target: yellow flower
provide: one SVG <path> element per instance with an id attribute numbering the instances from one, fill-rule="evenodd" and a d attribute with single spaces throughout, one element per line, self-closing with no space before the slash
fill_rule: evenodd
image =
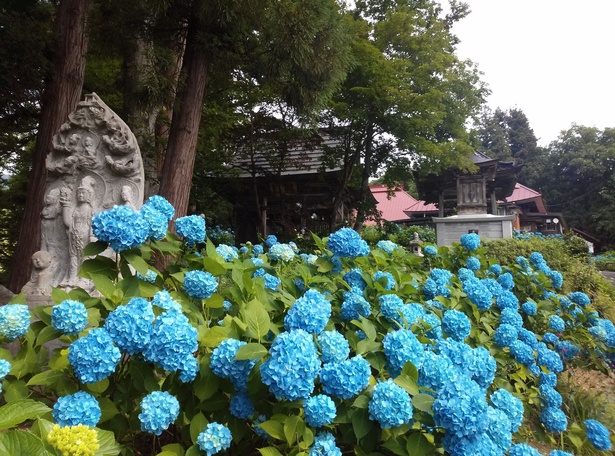
<path id="1" fill-rule="evenodd" d="M 62 456 L 94 456 L 95 452 L 99 449 L 99 445 L 96 430 L 84 425 L 61 427 L 57 423 L 47 437 L 48 442 L 55 448 L 61 452 Z"/>

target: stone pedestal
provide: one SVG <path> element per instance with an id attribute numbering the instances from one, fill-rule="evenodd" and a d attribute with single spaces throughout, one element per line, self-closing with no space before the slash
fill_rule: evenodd
<path id="1" fill-rule="evenodd" d="M 513 232 L 512 227 L 512 223 L 515 218 L 515 215 L 500 216 L 488 214 L 474 214 L 470 215 L 459 215 L 448 217 L 434 217 L 433 221 L 436 228 L 437 245 L 442 246 L 449 246 L 454 242 L 458 242 L 462 234 L 473 232 L 477 234 L 482 238 L 491 239 L 511 238 Z"/>

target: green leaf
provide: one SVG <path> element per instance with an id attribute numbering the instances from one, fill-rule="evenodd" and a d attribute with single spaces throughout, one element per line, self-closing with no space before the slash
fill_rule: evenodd
<path id="1" fill-rule="evenodd" d="M 412 455 L 421 455 L 434 454 L 434 448 L 433 446 L 422 433 L 417 431 L 412 433 L 407 439 L 406 448 L 407 454 Z"/>
<path id="2" fill-rule="evenodd" d="M 110 420 L 114 417 L 119 414 L 119 410 L 113 401 L 106 397 L 97 397 L 102 414 L 99 423 L 103 423 Z"/>
<path id="3" fill-rule="evenodd" d="M 5 430 L 22 423 L 27 420 L 34 420 L 51 411 L 51 409 L 43 403 L 29 399 L 25 399 L 6 404 L 0 408 L 0 430 Z M 9 455 L 13 453 L 5 453 Z"/>
<path id="4" fill-rule="evenodd" d="M 268 354 L 268 349 L 259 343 L 249 343 L 242 346 L 237 350 L 234 360 L 249 360 L 260 359 Z"/>
<path id="5" fill-rule="evenodd" d="M 216 347 L 224 340 L 231 338 L 239 338 L 237 333 L 229 326 L 215 326 L 208 329 L 200 342 L 204 346 L 212 348 L 212 347 Z"/>
<path id="6" fill-rule="evenodd" d="M 214 294 L 209 298 L 205 300 L 205 306 L 208 308 L 214 309 L 218 308 L 222 308 L 224 300 L 222 296 L 216 293 L 217 294 Z"/>
<path id="7" fill-rule="evenodd" d="M 366 395 L 359 395 L 355 400 L 352 405 L 352 407 L 362 409 L 367 409 L 369 404 L 370 398 Z"/>
<path id="8" fill-rule="evenodd" d="M 419 390 L 417 382 L 407 375 L 405 374 L 401 374 L 394 379 L 394 383 L 401 387 L 405 390 L 412 396 L 419 394 Z"/>
<path id="9" fill-rule="evenodd" d="M 290 416 L 285 420 L 284 427 L 284 435 L 288 444 L 291 445 L 297 440 L 299 435 L 302 435 L 305 428 L 305 424 L 301 418 L 297 416 Z"/>
<path id="10" fill-rule="evenodd" d="M 368 409 L 357 409 L 352 415 L 352 424 L 355 435 L 358 441 L 359 440 L 366 436 L 370 431 L 372 427 L 372 423 L 369 419 Z"/>
<path id="11" fill-rule="evenodd" d="M 111 279 L 104 275 L 93 273 L 89 275 L 95 286 L 100 293 L 106 298 L 111 299 L 114 294 L 116 290 L 115 285 Z"/>
<path id="12" fill-rule="evenodd" d="M 30 432 L 19 430 L 12 430 L 4 433 L 0 433 L 0 454 L 14 456 L 44 456 L 49 455 L 48 451 L 45 448 L 43 441 L 37 436 Z"/>
<path id="13" fill-rule="evenodd" d="M 200 412 L 194 416 L 191 421 L 190 426 L 190 436 L 193 443 L 197 443 L 197 438 L 198 436 L 208 424 L 208 419 L 207 421 L 206 417 Z"/>
<path id="14" fill-rule="evenodd" d="M 202 259 L 205 270 L 215 276 L 219 276 L 225 274 L 227 270 L 223 265 L 213 259 L 209 257 L 206 257 Z"/>
<path id="15" fill-rule="evenodd" d="M 69 295 L 65 290 L 57 288 L 53 288 L 52 291 L 52 295 L 51 295 L 54 302 L 54 303 L 58 304 L 66 300 L 70 299 Z"/>
<path id="16" fill-rule="evenodd" d="M 244 308 L 240 312 L 243 320 L 247 325 L 248 328 L 245 334 L 246 337 L 260 340 L 267 335 L 270 329 L 270 320 L 269 315 L 262 304 L 256 300 L 252 300 L 246 304 Z"/>
<path id="17" fill-rule="evenodd" d="M 36 345 L 41 346 L 45 343 L 57 338 L 60 337 L 60 333 L 51 326 L 47 326 L 40 331 L 36 340 Z"/>
<path id="18" fill-rule="evenodd" d="M 434 401 L 435 400 L 433 396 L 426 394 L 422 393 L 417 395 L 412 398 L 412 404 L 415 409 L 426 412 L 431 412 Z"/>
<path id="19" fill-rule="evenodd" d="M 98 255 L 106 250 L 108 246 L 108 243 L 101 241 L 95 241 L 97 242 L 92 242 L 86 245 L 83 250 L 83 256 L 87 257 L 88 256 L 94 256 Z"/>
<path id="20" fill-rule="evenodd" d="M 185 456 L 202 456 L 203 454 L 200 449 L 198 445 L 195 444 L 188 448 L 188 449 L 186 452 Z"/>
<path id="21" fill-rule="evenodd" d="M 119 454 L 122 450 L 122 446 L 116 442 L 114 433 L 113 432 L 96 428 L 98 434 L 99 450 L 96 451 L 95 456 L 115 456 Z"/>
<path id="22" fill-rule="evenodd" d="M 110 383 L 109 378 L 105 378 L 97 382 L 85 385 L 85 388 L 89 391 L 95 393 L 102 393 L 108 388 Z"/>
<path id="23" fill-rule="evenodd" d="M 266 448 L 262 448 L 258 449 L 262 456 L 282 456 L 282 454 L 274 447 L 264 447 Z"/>
<path id="24" fill-rule="evenodd" d="M 418 381 L 419 374 L 417 369 L 412 362 L 408 361 L 407 361 L 404 365 L 401 373 L 406 375 L 416 382 Z"/>
<path id="25" fill-rule="evenodd" d="M 135 270 L 143 275 L 146 275 L 149 269 L 149 266 L 145 260 L 139 255 L 134 251 L 123 252 L 122 255 L 126 260 Z"/>
<path id="26" fill-rule="evenodd" d="M 284 429 L 283 425 L 278 421 L 273 420 L 269 420 L 259 424 L 260 427 L 271 436 L 276 439 L 284 441 L 285 440 Z"/>
<path id="27" fill-rule="evenodd" d="M 178 456 L 183 456 L 185 455 L 185 451 L 181 444 L 176 443 L 165 445 L 160 448 L 164 451 L 162 452 L 168 452 L 173 455 Z"/>
<path id="28" fill-rule="evenodd" d="M 64 377 L 64 372 L 56 370 L 51 369 L 46 371 L 42 372 L 31 377 L 27 384 L 29 386 L 41 385 L 46 386 L 51 386 L 56 384 L 60 379 Z"/>

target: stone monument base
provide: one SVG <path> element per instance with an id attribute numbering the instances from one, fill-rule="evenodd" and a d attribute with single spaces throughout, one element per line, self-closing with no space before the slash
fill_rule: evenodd
<path id="1" fill-rule="evenodd" d="M 478 234 L 481 238 L 494 239 L 511 238 L 513 232 L 512 223 L 515 218 L 515 215 L 498 216 L 490 214 L 469 214 L 446 217 L 433 217 L 433 221 L 436 229 L 437 246 L 449 246 L 454 242 L 458 242 L 462 235 L 472 232 Z"/>

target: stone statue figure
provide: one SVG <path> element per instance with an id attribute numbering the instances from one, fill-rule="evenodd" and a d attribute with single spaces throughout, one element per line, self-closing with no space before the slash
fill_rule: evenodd
<path id="1" fill-rule="evenodd" d="M 126 124 L 95 94 L 89 94 L 76 107 L 54 137 L 46 158 L 47 178 L 45 205 L 41 213 L 41 249 L 49 254 L 51 262 L 48 268 L 52 285 L 67 288 L 81 287 L 89 291 L 93 288 L 91 283 L 78 276 L 83 259 L 83 251 L 86 245 L 95 239 L 92 234 L 91 225 L 94 214 L 117 205 L 127 205 L 138 211 L 143 202 L 144 174 L 140 150 L 134 135 Z"/>
<path id="2" fill-rule="evenodd" d="M 94 191 L 94 183 L 93 179 L 86 176 L 82 181 L 76 192 L 76 204 L 73 204 L 70 198 L 70 191 L 67 187 L 60 190 L 60 202 L 62 206 L 62 211 L 63 221 L 67 229 L 69 250 L 69 269 L 67 279 L 63 285 L 68 286 L 77 285 L 78 279 L 77 275 L 83 259 L 83 249 L 89 242 L 95 240 L 91 227 L 94 210 L 92 206 L 92 198 Z"/>
<path id="3" fill-rule="evenodd" d="M 42 250 L 35 252 L 32 256 L 32 260 L 33 268 L 30 281 L 23 286 L 21 291 L 24 295 L 39 296 L 51 296 L 52 286 L 52 272 L 51 268 L 52 260 L 52 256 L 49 252 Z"/>

